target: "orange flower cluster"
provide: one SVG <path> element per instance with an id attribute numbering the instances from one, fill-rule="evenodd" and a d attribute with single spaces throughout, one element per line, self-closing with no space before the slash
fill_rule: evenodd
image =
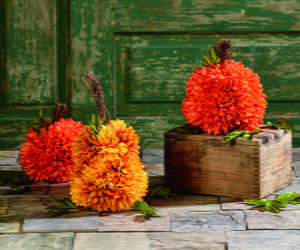
<path id="1" fill-rule="evenodd" d="M 45 180 L 50 182 L 55 181 L 59 183 L 69 181 L 70 170 L 71 170 L 74 164 L 72 157 L 72 144 L 75 136 L 79 133 L 83 126 L 80 122 L 76 122 L 71 119 L 60 119 L 59 121 L 54 123 L 47 128 L 46 127 L 42 128 L 39 134 L 30 127 L 26 135 L 27 139 L 21 148 L 20 157 L 20 165 L 26 170 L 26 174 L 35 181 L 43 181 Z"/>
<path id="2" fill-rule="evenodd" d="M 209 66 L 196 69 L 186 83 L 186 94 L 181 109 L 188 123 L 198 126 L 209 134 L 212 133 L 215 135 L 226 133 L 234 129 L 239 129 L 251 131 L 259 127 L 258 123 L 263 123 L 264 114 L 267 103 L 265 99 L 266 95 L 263 93 L 263 89 L 260 83 L 258 75 L 248 68 L 243 66 L 241 62 L 235 62 L 232 60 L 228 60 L 221 64 L 212 64 Z"/>
<path id="3" fill-rule="evenodd" d="M 139 145 L 138 147 L 139 138 L 132 127 L 127 127 L 122 120 L 111 121 L 107 126 L 102 125 L 98 136 L 92 135 L 90 126 L 86 126 L 79 135 L 75 138 L 73 150 L 73 157 L 75 165 L 71 173 L 71 192 L 73 202 L 80 206 L 89 207 L 99 211 L 119 211 L 127 209 L 131 207 L 135 201 L 140 200 L 145 196 L 147 192 L 148 178 L 138 155 Z"/>

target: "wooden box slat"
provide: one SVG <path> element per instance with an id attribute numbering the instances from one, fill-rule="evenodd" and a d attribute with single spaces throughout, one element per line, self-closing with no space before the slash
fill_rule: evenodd
<path id="1" fill-rule="evenodd" d="M 251 141 L 238 138 L 232 143 L 224 145 L 223 136 L 215 136 L 204 133 L 200 134 L 181 134 L 174 129 L 166 132 L 164 144 L 165 164 L 165 173 L 167 185 L 175 192 L 207 194 L 233 197 L 238 198 L 259 199 L 268 195 L 290 183 L 292 179 L 291 165 L 292 157 L 292 153 L 291 132 L 280 130 L 274 130 L 268 129 L 263 125 L 261 128 L 263 132 L 254 136 Z M 185 125 L 178 128 L 184 128 L 191 127 L 191 125 Z"/>

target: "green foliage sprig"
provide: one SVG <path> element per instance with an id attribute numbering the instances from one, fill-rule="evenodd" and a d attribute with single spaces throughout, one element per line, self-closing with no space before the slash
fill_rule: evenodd
<path id="1" fill-rule="evenodd" d="M 208 56 L 210 57 L 202 56 L 202 58 L 203 60 L 207 66 L 209 66 L 213 63 L 214 64 L 216 64 L 220 63 L 221 59 L 216 55 L 214 49 L 212 48 L 211 47 L 209 51 L 208 52 Z"/>
<path id="2" fill-rule="evenodd" d="M 91 128 L 91 133 L 96 136 L 98 135 L 100 131 L 99 129 L 102 125 L 104 121 L 101 119 L 99 115 L 95 116 L 96 115 L 92 114 L 92 118 L 90 122 L 89 123 L 89 124 Z"/>
<path id="3" fill-rule="evenodd" d="M 288 131 L 292 131 L 292 129 L 289 125 L 285 124 L 287 123 L 287 121 L 291 120 L 288 118 L 284 118 L 286 119 L 280 119 L 278 120 L 274 123 L 268 122 L 267 125 L 269 128 L 273 128 L 274 130 L 274 128 L 287 130 Z"/>
<path id="4" fill-rule="evenodd" d="M 44 117 L 43 119 L 42 111 L 41 109 L 37 117 L 34 118 L 34 122 L 32 127 L 35 131 L 39 133 L 43 127 L 47 127 L 50 126 L 51 122 L 52 121 L 47 121 Z"/>
<path id="5" fill-rule="evenodd" d="M 258 200 L 254 200 L 244 199 L 244 203 L 245 202 L 256 207 L 262 207 L 271 212 L 280 213 L 281 209 L 280 211 L 281 208 L 286 208 L 286 205 L 284 204 L 291 204 L 293 205 L 300 204 L 300 194 L 298 194 L 294 192 L 288 192 L 290 193 L 285 193 L 277 195 L 276 194 L 275 200 L 264 200 L 266 199 Z"/>
<path id="6" fill-rule="evenodd" d="M 160 186 L 158 187 L 154 190 L 151 192 L 150 197 L 155 198 L 166 199 L 170 199 L 168 198 L 173 197 L 177 195 L 173 193 L 172 194 L 169 187 L 165 188 L 161 186 Z"/>
<path id="7" fill-rule="evenodd" d="M 155 208 L 150 206 L 144 201 L 136 201 L 133 206 L 132 209 L 138 211 L 142 211 L 142 217 L 148 220 L 152 217 L 162 217 L 156 213 Z"/>
<path id="8" fill-rule="evenodd" d="M 254 129 L 252 132 L 244 130 L 236 130 L 229 133 L 224 136 L 223 138 L 225 141 L 224 143 L 225 145 L 231 141 L 239 137 L 241 137 L 243 139 L 252 140 L 253 135 L 257 134 L 263 131 L 261 130 Z"/>
<path id="9" fill-rule="evenodd" d="M 78 208 L 75 203 L 72 202 L 70 198 L 65 198 L 62 200 L 55 200 L 56 204 L 56 205 L 45 208 L 49 210 L 48 213 L 48 217 L 56 217 L 67 213 L 71 210 L 75 209 L 79 209 Z"/>

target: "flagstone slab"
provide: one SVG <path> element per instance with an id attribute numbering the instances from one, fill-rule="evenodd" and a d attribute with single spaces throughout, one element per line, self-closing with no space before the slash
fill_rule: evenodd
<path id="1" fill-rule="evenodd" d="M 163 211 L 169 211 L 174 212 L 183 211 L 187 212 L 198 211 L 219 211 L 220 209 L 219 198 L 215 196 L 190 195 L 188 195 L 180 194 L 180 195 L 173 197 L 171 197 L 168 199 L 146 198 L 147 203 L 152 206 Z"/>
<path id="2" fill-rule="evenodd" d="M 142 160 L 143 164 L 162 164 L 164 161 L 164 154 L 163 150 L 151 149 L 144 149 L 142 152 Z"/>
<path id="3" fill-rule="evenodd" d="M 40 250 L 45 249 L 50 250 L 72 250 L 73 241 L 74 237 L 74 233 L 34 233 L 30 234 L 20 234 L 0 235 L 0 250 L 9 250 L 7 249 L 16 250 Z"/>
<path id="4" fill-rule="evenodd" d="M 1 216 L 0 219 L 0 234 L 3 233 L 15 233 L 19 232 L 20 227 L 21 225 L 22 219 L 21 217 L 13 216 Z M 1 242 L 0 245 L 1 247 Z"/>
<path id="5" fill-rule="evenodd" d="M 293 163 L 293 167 L 295 172 L 296 177 L 300 177 L 300 161 L 296 161 L 298 162 Z"/>
<path id="6" fill-rule="evenodd" d="M 41 197 L 37 197 L 24 196 L 20 197 L 15 197 L 11 198 L 10 204 L 8 210 L 8 215 L 24 214 L 28 215 L 37 213 L 42 212 L 46 212 L 46 207 L 44 203 L 43 205 L 43 198 Z"/>
<path id="7" fill-rule="evenodd" d="M 275 192 L 275 194 L 280 194 L 289 192 L 293 192 L 300 193 L 300 177 L 295 177 L 297 178 L 293 178 L 293 180 L 291 184 Z"/>
<path id="8" fill-rule="evenodd" d="M 148 174 L 148 176 L 162 176 L 164 175 L 164 171 L 163 166 L 162 164 L 142 164 L 144 165 L 144 169 Z"/>
<path id="9" fill-rule="evenodd" d="M 171 218 L 169 212 L 161 211 L 157 210 L 157 214 L 161 215 L 161 217 L 154 217 L 149 220 L 144 219 L 141 215 L 142 213 L 138 211 L 129 211 L 114 213 L 101 213 L 99 218 L 98 231 L 171 231 Z"/>
<path id="10" fill-rule="evenodd" d="M 241 230 L 246 230 L 245 220 L 243 211 L 224 211 L 220 212 L 193 212 L 173 214 L 172 217 L 172 231 L 218 231 Z"/>
<path id="11" fill-rule="evenodd" d="M 300 231 L 294 230 L 258 230 L 260 231 L 252 230 L 245 231 L 234 231 L 226 232 L 227 241 L 229 250 L 277 250 L 300 249 Z"/>
<path id="12" fill-rule="evenodd" d="M 10 199 L 8 198 L 0 198 L 0 215 L 5 215 L 7 212 Z"/>
<path id="13" fill-rule="evenodd" d="M 23 232 L 40 232 L 63 231 L 97 231 L 98 216 L 84 216 L 80 215 L 80 216 L 73 218 L 61 218 L 63 217 L 55 218 L 30 218 L 26 217 L 24 221 L 23 228 L 22 227 Z M 41 215 L 44 216 L 44 214 Z"/>
<path id="14" fill-rule="evenodd" d="M 77 233 L 75 237 L 74 246 L 73 250 L 149 250 L 150 240 L 146 233 Z"/>
<path id="15" fill-rule="evenodd" d="M 68 183 L 63 183 L 59 184 L 51 184 L 48 191 L 47 195 L 50 196 L 70 196 L 70 184 Z"/>
<path id="16" fill-rule="evenodd" d="M 224 243 L 226 243 L 225 232 L 156 232 L 154 233 L 150 233 L 150 238 L 151 248 L 156 250 L 161 249 L 176 249 L 180 250 L 185 249 L 225 249 Z"/>
<path id="17" fill-rule="evenodd" d="M 249 229 L 300 229 L 300 212 L 299 210 L 293 211 L 283 211 L 279 213 L 263 212 L 258 211 L 254 210 L 247 210 L 245 211 L 246 215 L 246 219 L 247 223 Z"/>
<path id="18" fill-rule="evenodd" d="M 300 147 L 298 148 L 293 148 L 292 153 L 292 160 L 293 162 L 300 161 Z"/>

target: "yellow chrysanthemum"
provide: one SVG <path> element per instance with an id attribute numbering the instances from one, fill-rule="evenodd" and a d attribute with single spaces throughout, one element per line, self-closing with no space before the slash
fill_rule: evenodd
<path id="1" fill-rule="evenodd" d="M 71 192 L 73 202 L 80 206 L 91 207 L 96 210 L 101 211 L 119 211 L 127 209 L 131 207 L 135 201 L 140 200 L 145 196 L 147 192 L 148 178 L 138 155 L 139 145 L 138 147 L 139 138 L 131 127 L 127 127 L 122 120 L 111 121 L 107 126 L 102 126 L 98 135 L 92 135 L 90 126 L 86 126 L 76 138 L 74 142 L 73 151 L 73 157 L 75 165 L 71 174 Z"/>

